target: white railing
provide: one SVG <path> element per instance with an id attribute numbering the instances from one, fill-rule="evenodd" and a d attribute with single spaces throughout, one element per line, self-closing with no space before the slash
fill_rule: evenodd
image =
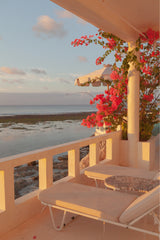
<path id="1" fill-rule="evenodd" d="M 81 173 L 79 168 L 80 156 L 80 148 L 89 145 L 89 165 L 92 166 L 98 163 L 99 159 L 99 143 L 102 141 L 106 141 L 107 154 L 106 159 L 108 155 L 108 160 L 112 160 L 115 164 L 119 164 L 119 144 L 121 136 L 121 131 L 111 133 L 102 135 L 88 138 L 64 144 L 33 151 L 4 158 L 0 159 L 0 227 L 0 235 L 5 232 L 13 228 L 19 224 L 30 218 L 41 210 L 41 205 L 37 198 L 38 192 L 49 187 L 53 184 L 53 160 L 54 156 L 61 153 L 68 152 L 68 177 L 64 178 L 67 182 L 69 179 L 79 177 Z M 14 168 L 31 162 L 38 160 L 39 172 L 39 189 L 15 200 L 14 195 Z"/>

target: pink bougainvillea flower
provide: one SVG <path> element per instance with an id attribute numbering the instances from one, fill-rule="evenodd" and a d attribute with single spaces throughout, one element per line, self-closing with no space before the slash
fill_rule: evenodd
<path id="1" fill-rule="evenodd" d="M 150 102 L 153 100 L 153 94 L 148 95 L 144 94 L 143 99 Z"/>
<path id="2" fill-rule="evenodd" d="M 151 57 L 155 57 L 159 56 L 159 51 L 155 52 L 154 50 L 151 55 Z"/>
<path id="3" fill-rule="evenodd" d="M 146 61 L 144 56 L 141 56 L 140 61 L 142 63 L 146 63 L 148 61 Z"/>
<path id="4" fill-rule="evenodd" d="M 99 127 L 103 127 L 103 123 L 102 122 L 98 122 L 97 124 Z"/>
<path id="5" fill-rule="evenodd" d="M 128 47 L 124 47 L 125 52 L 127 52 L 128 51 Z"/>
<path id="6" fill-rule="evenodd" d="M 112 71 L 112 73 L 110 75 L 111 79 L 114 80 L 119 80 L 119 73 L 118 75 L 117 71 Z"/>
<path id="7" fill-rule="evenodd" d="M 153 30 L 151 28 L 146 31 L 148 32 L 143 33 L 145 36 L 140 35 L 141 40 L 143 41 L 147 41 L 148 39 L 148 43 L 151 45 L 157 40 L 159 39 L 159 34 L 158 30 L 157 32 Z"/>
<path id="8" fill-rule="evenodd" d="M 118 61 L 119 61 L 123 60 L 121 59 L 121 55 L 118 55 L 116 52 L 115 57 Z"/>
<path id="9" fill-rule="evenodd" d="M 100 65 L 104 60 L 103 58 L 99 57 L 96 59 L 96 65 Z"/>
<path id="10" fill-rule="evenodd" d="M 109 43 L 108 42 L 108 46 L 112 51 L 116 45 L 116 41 L 112 38 L 113 39 L 107 39 Z"/>
<path id="11" fill-rule="evenodd" d="M 128 48 L 126 43 L 122 41 L 118 38 L 109 33 L 105 33 L 103 30 L 99 30 L 99 33 L 94 35 L 84 36 L 71 42 L 72 46 L 77 47 L 75 46 L 85 45 L 87 46 L 91 43 L 100 44 L 105 52 L 102 56 L 96 59 L 96 65 L 103 63 L 104 59 L 112 52 L 114 55 L 116 60 L 113 66 L 114 71 L 112 72 L 110 76 L 112 80 L 109 89 L 105 91 L 105 95 L 98 95 L 91 100 L 90 99 L 90 104 L 96 104 L 97 112 L 92 114 L 82 121 L 82 125 L 89 127 L 102 126 L 106 125 L 106 133 L 114 130 L 120 124 L 125 122 L 122 116 L 126 116 L 127 112 L 126 106 L 127 92 L 127 88 L 128 80 L 126 76 L 128 71 L 129 63 L 127 56 L 132 57 L 135 55 L 131 52 L 128 52 Z M 154 43 L 159 37 L 159 33 L 152 30 L 153 29 L 148 29 L 140 38 L 137 44 L 137 48 L 141 50 L 140 53 L 140 64 L 135 60 L 136 65 L 141 68 L 140 75 L 141 80 L 140 89 L 141 102 L 140 103 L 140 108 L 145 109 L 146 106 L 152 108 L 148 105 L 150 104 L 154 106 L 154 102 L 153 91 L 149 90 L 149 88 L 155 88 L 158 83 L 158 69 L 159 65 L 158 60 L 159 52 L 158 47 L 158 42 Z M 121 61 L 123 56 L 123 60 L 122 66 L 117 66 L 116 62 L 120 61 Z M 140 115 L 142 113 L 141 122 L 143 121 L 143 113 L 144 111 L 140 111 Z"/>
<path id="12" fill-rule="evenodd" d="M 149 67 L 148 65 L 148 67 L 144 66 L 142 69 L 142 72 L 149 75 L 152 75 L 151 71 Z"/>
<path id="13" fill-rule="evenodd" d="M 111 122 L 108 122 L 106 121 L 104 122 L 106 126 L 111 126 Z"/>
<path id="14" fill-rule="evenodd" d="M 91 105 L 95 103 L 94 101 L 90 100 L 90 103 Z"/>
<path id="15" fill-rule="evenodd" d="M 83 36 L 82 35 L 81 39 L 87 39 L 87 35 Z"/>
<path id="16" fill-rule="evenodd" d="M 110 129 L 106 129 L 106 133 L 109 133 L 111 130 Z"/>

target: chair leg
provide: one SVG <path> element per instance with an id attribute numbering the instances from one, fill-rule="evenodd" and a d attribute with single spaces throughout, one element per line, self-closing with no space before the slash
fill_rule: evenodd
<path id="1" fill-rule="evenodd" d="M 103 233 L 105 233 L 105 222 L 103 220 Z"/>
<path id="2" fill-rule="evenodd" d="M 158 228 L 160 233 L 160 220 L 155 212 L 154 211 L 150 213 L 150 216 L 151 214 L 154 220 L 154 224 L 158 224 Z"/>
<path id="3" fill-rule="evenodd" d="M 93 179 L 95 180 L 95 184 L 97 188 L 98 187 L 98 183 L 97 179 Z"/>
<path id="4" fill-rule="evenodd" d="M 61 224 L 60 227 L 56 227 L 56 226 L 53 214 L 52 209 L 51 205 L 50 207 L 49 205 L 49 209 L 52 222 L 53 226 L 55 229 L 55 230 L 60 231 L 61 231 L 64 225 L 65 215 L 66 217 L 66 212 L 64 209 L 64 211 Z"/>

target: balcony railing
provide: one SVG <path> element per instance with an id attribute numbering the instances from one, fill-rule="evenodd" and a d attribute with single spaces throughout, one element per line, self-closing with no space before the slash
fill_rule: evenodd
<path id="1" fill-rule="evenodd" d="M 63 179 L 64 181 L 68 181 L 73 178 L 78 178 L 82 174 L 83 170 L 81 172 L 79 167 L 80 157 L 80 148 L 89 145 L 89 165 L 92 166 L 99 162 L 99 146 L 100 142 L 105 141 L 106 143 L 106 159 L 111 160 L 113 163 L 118 164 L 119 148 L 121 133 L 121 131 L 111 133 L 84 139 L 55 146 L 41 149 L 0 159 L 0 227 L 0 235 L 6 232 L 15 227 L 39 212 L 41 209 L 41 205 L 37 198 L 38 192 L 49 187 L 53 184 L 53 162 L 54 156 L 61 153 L 68 152 L 68 176 Z M 39 176 L 39 189 L 23 196 L 17 199 L 14 198 L 14 168 L 22 165 L 26 164 L 38 160 Z"/>

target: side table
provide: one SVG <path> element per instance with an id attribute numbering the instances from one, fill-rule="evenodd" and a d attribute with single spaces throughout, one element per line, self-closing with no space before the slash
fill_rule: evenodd
<path id="1" fill-rule="evenodd" d="M 127 192 L 132 192 L 138 194 L 142 194 L 151 190 L 155 187 L 159 185 L 160 184 L 160 180 L 155 180 L 142 178 L 129 176 L 111 176 L 113 177 L 106 178 L 104 181 L 105 186 L 109 189 L 122 191 Z"/>

